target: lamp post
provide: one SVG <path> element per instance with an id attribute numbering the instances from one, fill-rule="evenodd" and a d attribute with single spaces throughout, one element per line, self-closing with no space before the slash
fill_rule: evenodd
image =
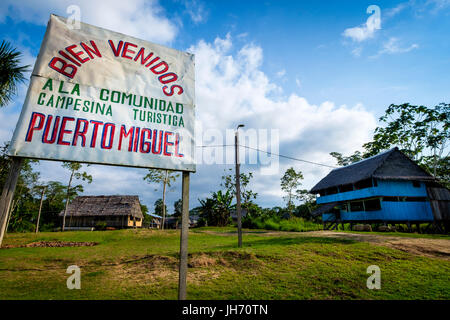
<path id="1" fill-rule="evenodd" d="M 235 174 L 236 180 L 236 202 L 237 200 L 236 207 L 237 218 L 238 236 L 238 247 L 241 248 L 242 246 L 242 227 L 241 210 L 240 179 L 240 175 L 239 152 L 239 128 L 244 127 L 244 124 L 239 124 L 235 132 L 235 166 L 236 170 Z"/>

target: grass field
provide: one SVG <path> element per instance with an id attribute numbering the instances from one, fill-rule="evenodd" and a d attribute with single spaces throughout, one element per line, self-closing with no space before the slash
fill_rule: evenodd
<path id="1" fill-rule="evenodd" d="M 424 257 L 371 243 L 317 236 L 311 236 L 306 233 L 290 233 L 249 230 L 244 235 L 244 248 L 238 249 L 234 230 L 230 228 L 202 228 L 190 230 L 189 237 L 188 299 L 450 299 L 450 260 Z M 0 299 L 177 299 L 179 231 L 139 230 L 120 230 L 114 231 L 49 233 L 31 234 L 7 234 L 4 243 L 8 245 L 22 245 L 38 241 L 83 241 L 98 242 L 97 246 L 75 247 L 24 247 L 0 249 Z M 78 265 L 81 269 L 81 290 L 69 290 L 66 286 L 67 275 L 66 270 L 69 265 Z M 371 265 L 378 265 L 381 270 L 381 290 L 370 290 L 365 286 L 368 275 L 365 270 Z"/>

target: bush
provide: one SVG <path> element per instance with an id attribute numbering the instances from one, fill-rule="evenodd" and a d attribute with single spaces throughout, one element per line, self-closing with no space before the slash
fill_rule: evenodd
<path id="1" fill-rule="evenodd" d="M 107 225 L 106 222 L 100 221 L 101 222 L 97 222 L 95 225 L 95 229 L 98 230 L 106 230 Z"/>

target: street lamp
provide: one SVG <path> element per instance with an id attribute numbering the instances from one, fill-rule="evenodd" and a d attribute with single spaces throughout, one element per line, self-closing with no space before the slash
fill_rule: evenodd
<path id="1" fill-rule="evenodd" d="M 236 202 L 237 200 L 236 207 L 237 218 L 238 236 L 238 247 L 242 247 L 242 222 L 241 215 L 240 182 L 240 175 L 239 152 L 239 128 L 241 128 L 245 126 L 243 124 L 239 124 L 236 129 L 235 134 L 235 164 L 236 190 Z"/>

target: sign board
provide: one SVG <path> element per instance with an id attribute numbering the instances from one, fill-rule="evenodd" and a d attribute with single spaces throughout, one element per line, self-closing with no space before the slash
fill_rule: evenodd
<path id="1" fill-rule="evenodd" d="M 194 59 L 193 55 L 83 23 L 77 31 L 62 17 L 51 15 L 46 32 L 31 78 L 26 98 L 9 150 L 11 156 L 152 168 L 188 171 L 195 171 L 195 159 L 194 122 L 195 116 Z"/>

